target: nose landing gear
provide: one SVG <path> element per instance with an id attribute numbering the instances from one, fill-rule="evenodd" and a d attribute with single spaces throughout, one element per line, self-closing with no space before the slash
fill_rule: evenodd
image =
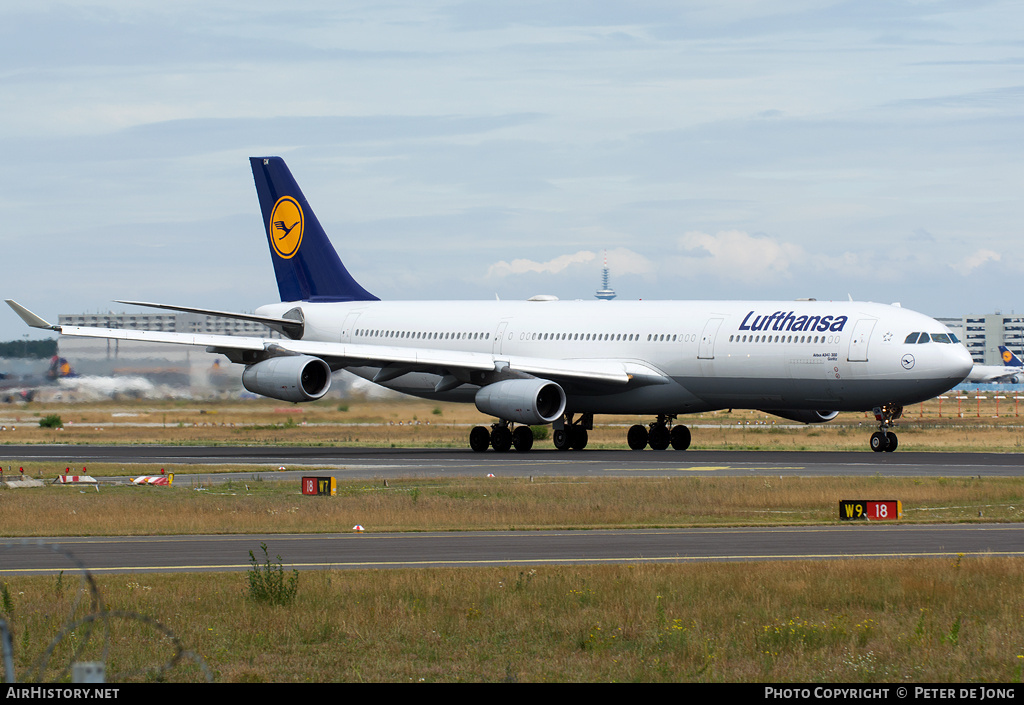
<path id="1" fill-rule="evenodd" d="M 891 403 L 873 409 L 874 414 L 879 423 L 879 431 L 872 434 L 870 441 L 870 446 L 873 452 L 894 452 L 898 446 L 898 438 L 890 429 L 895 425 L 895 421 L 901 417 L 903 412 L 903 406 Z"/>

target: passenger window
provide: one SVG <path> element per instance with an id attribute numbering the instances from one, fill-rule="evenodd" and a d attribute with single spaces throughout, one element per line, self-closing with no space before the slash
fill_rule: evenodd
<path id="1" fill-rule="evenodd" d="M 922 344 L 930 342 L 929 334 L 925 333 L 921 333 L 920 337 L 918 341 L 918 344 Z"/>
<path id="2" fill-rule="evenodd" d="M 917 331 L 908 335 L 905 341 L 905 344 L 914 344 L 917 342 L 919 334 Z"/>

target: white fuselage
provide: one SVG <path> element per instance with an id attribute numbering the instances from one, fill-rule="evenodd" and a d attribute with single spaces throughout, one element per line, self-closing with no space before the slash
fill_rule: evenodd
<path id="1" fill-rule="evenodd" d="M 689 413 L 719 408 L 793 409 L 829 411 L 859 411 L 890 403 L 907 404 L 931 398 L 958 384 L 972 368 L 968 351 L 958 343 L 905 344 L 910 332 L 950 334 L 943 324 L 922 314 L 896 306 L 859 302 L 770 301 L 364 301 L 348 303 L 287 302 L 260 307 L 260 315 L 278 315 L 300 306 L 305 320 L 304 340 L 490 354 L 496 363 L 515 356 L 566 361 L 609 360 L 639 363 L 661 374 L 665 383 L 610 386 L 583 381 L 561 381 L 572 413 Z M 380 384 L 389 388 L 423 397 L 471 402 L 478 387 L 469 383 L 441 392 L 434 391 L 441 375 L 412 370 Z M 372 380 L 380 367 L 348 367 L 356 374 Z"/>
<path id="2" fill-rule="evenodd" d="M 1004 366 L 986 365 L 974 365 L 969 375 L 964 381 L 969 382 L 990 383 L 994 382 L 1015 383 L 1020 383 L 1024 378 L 1024 371 L 1019 367 L 1016 368 Z"/>

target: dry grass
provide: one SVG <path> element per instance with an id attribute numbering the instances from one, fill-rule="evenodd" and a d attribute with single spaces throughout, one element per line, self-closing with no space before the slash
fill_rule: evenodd
<path id="1" fill-rule="evenodd" d="M 493 422 L 469 404 L 446 404 L 413 400 L 391 401 L 334 400 L 300 405 L 264 400 L 240 401 L 118 401 L 84 404 L 19 404 L 0 409 L 0 443 L 120 444 L 125 443 L 197 444 L 282 444 L 401 447 L 466 447 L 470 426 Z M 693 449 L 866 450 L 868 436 L 878 426 L 869 413 L 845 413 L 826 425 L 804 426 L 753 411 L 722 411 L 679 418 L 693 429 Z M 990 393 L 979 409 L 974 401 L 963 403 L 958 417 L 956 401 L 946 400 L 940 410 L 938 399 L 907 409 L 898 429 L 901 450 L 925 450 L 1024 452 L 1024 422 L 1014 400 L 1002 400 L 996 417 L 996 401 Z M 624 448 L 627 426 L 652 419 L 629 416 L 597 416 L 595 429 L 590 433 L 590 448 Z M 63 430 L 39 428 L 39 420 L 49 414 L 59 414 L 65 423 Z"/>
<path id="2" fill-rule="evenodd" d="M 838 522 L 838 502 L 844 499 L 899 499 L 907 520 L 917 522 L 1015 521 L 1024 520 L 1024 478 L 983 478 L 684 477 L 668 478 L 504 478 L 417 479 L 381 481 L 341 481 L 335 498 L 301 496 L 298 481 L 286 483 L 237 480 L 200 490 L 186 483 L 168 487 L 104 487 L 99 491 L 60 486 L 0 491 L 4 519 L 0 531 L 4 536 L 125 535 L 249 533 L 256 534 L 337 532 L 359 524 L 372 531 L 508 530 L 669 527 L 699 526 L 828 524 Z"/>
<path id="3" fill-rule="evenodd" d="M 1024 655 L 1024 561 L 1017 559 L 952 559 L 571 567 L 302 572 L 296 602 L 288 607 L 265 607 L 246 599 L 243 574 L 104 576 L 97 578 L 107 608 L 143 613 L 161 620 L 188 648 L 200 654 L 219 680 L 235 682 L 642 681 L 829 683 L 888 682 L 1020 682 Z M 51 577 L 10 580 L 18 675 L 25 673 L 67 616 L 74 593 Z M 147 625 L 116 619 L 107 666 L 112 681 L 125 671 L 157 666 L 171 655 L 168 639 Z M 189 663 L 160 674 L 159 679 L 199 680 L 199 669 Z M 101 640 L 94 640 L 79 657 L 96 656 Z M 69 658 L 65 648 L 53 662 Z"/>
<path id="4" fill-rule="evenodd" d="M 1020 682 L 1024 663 L 1024 559 L 968 557 L 943 559 L 664 565 L 303 572 L 294 605 L 270 608 L 246 599 L 244 574 L 98 576 L 105 607 L 155 617 L 207 663 L 220 681 L 550 681 L 839 682 Z M 1020 520 L 1024 482 L 1021 478 L 736 478 L 680 477 L 565 480 L 472 479 L 342 483 L 338 498 L 302 497 L 297 486 L 238 482 L 197 492 L 190 487 L 0 490 L 5 535 L 315 531 L 360 523 L 372 530 L 659 526 L 741 523 L 833 523 L 839 498 L 900 498 L 910 519 L 943 521 Z M 5 442 L 297 443 L 464 446 L 469 424 L 487 422 L 472 407 L 415 403 L 336 403 L 296 407 L 265 403 L 112 403 L 95 405 L 5 408 Z M 783 430 L 755 412 L 719 413 L 690 418 L 697 448 L 864 449 L 873 421 L 861 415 L 842 415 L 838 424 Z M 83 616 L 70 576 L 7 578 L 0 613 L 13 625 L 17 675 L 25 675 L 71 614 Z M 955 403 L 946 402 L 940 419 L 935 401 L 909 412 L 900 430 L 901 449 L 1021 451 L 1024 434 L 1015 416 L 994 419 L 983 406 L 981 418 L 947 418 Z M 112 682 L 128 671 L 150 669 L 168 660 L 174 644 L 152 623 L 119 617 L 112 626 L 107 667 Z M 55 678 L 80 646 L 79 658 L 97 657 L 102 643 L 77 629 L 62 641 L 44 678 Z M 160 673 L 131 676 L 135 680 L 199 680 L 199 668 L 187 663 Z M 624 447 L 625 427 L 603 427 L 590 436 L 594 447 Z M 57 412 L 69 423 L 63 432 L 38 429 L 38 417 Z M 634 418 L 600 418 L 599 423 L 633 424 Z M 114 467 L 94 467 L 93 474 L 115 473 Z"/>

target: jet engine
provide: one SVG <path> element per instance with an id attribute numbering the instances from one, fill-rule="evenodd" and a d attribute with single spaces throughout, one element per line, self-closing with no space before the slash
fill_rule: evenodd
<path id="1" fill-rule="evenodd" d="M 548 424 L 561 417 L 565 411 L 566 401 L 565 393 L 559 385 L 543 379 L 509 379 L 482 387 L 475 396 L 476 407 L 482 412 L 506 420 L 526 424 Z"/>
<path id="2" fill-rule="evenodd" d="M 782 418 L 807 424 L 828 422 L 836 418 L 839 412 L 834 411 L 794 410 L 761 410 L 763 412 L 778 416 Z"/>
<path id="3" fill-rule="evenodd" d="M 302 355 L 273 357 L 258 363 L 247 366 L 243 372 L 242 379 L 244 387 L 251 392 L 279 400 L 294 402 L 312 401 L 320 398 L 328 391 L 331 381 L 331 370 L 327 363 L 316 357 Z"/>

